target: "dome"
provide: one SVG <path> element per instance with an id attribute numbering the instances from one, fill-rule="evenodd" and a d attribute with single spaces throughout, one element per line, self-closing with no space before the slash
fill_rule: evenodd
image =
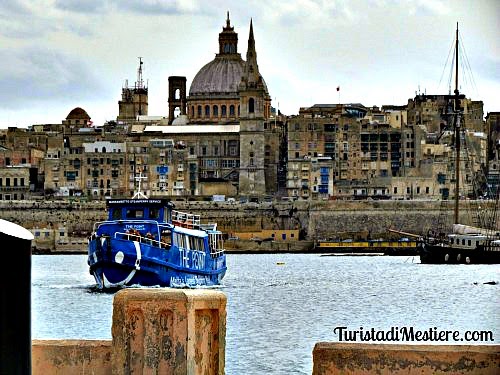
<path id="1" fill-rule="evenodd" d="M 245 63 L 239 54 L 234 54 L 230 55 L 218 55 L 214 60 L 203 66 L 193 79 L 189 92 L 189 96 L 202 96 L 231 95 L 238 96 L 239 86 L 244 71 Z M 264 80 L 263 80 L 266 93 L 268 92 Z"/>
<path id="2" fill-rule="evenodd" d="M 244 70 L 244 62 L 239 55 L 234 55 L 229 58 L 225 56 L 223 57 L 217 57 L 200 69 L 193 80 L 190 88 L 189 95 L 226 94 L 230 94 L 237 95 L 238 91 L 238 87 Z"/>
<path id="3" fill-rule="evenodd" d="M 79 107 L 76 107 L 70 112 L 66 118 L 66 120 L 70 120 L 77 119 L 81 120 L 82 119 L 86 120 L 90 120 L 90 117 L 85 110 Z"/>
<path id="4" fill-rule="evenodd" d="M 172 123 L 172 125 L 186 125 L 189 123 L 188 116 L 186 115 L 180 115 L 174 119 Z"/>

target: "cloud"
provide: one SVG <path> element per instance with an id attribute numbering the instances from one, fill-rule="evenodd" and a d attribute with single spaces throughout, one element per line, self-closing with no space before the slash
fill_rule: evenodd
<path id="1" fill-rule="evenodd" d="M 83 1 L 79 0 L 57 0 L 54 5 L 58 9 L 65 11 L 80 13 L 100 13 L 109 10 L 108 1 L 104 0 L 87 0 Z"/>
<path id="2" fill-rule="evenodd" d="M 32 48 L 19 52 L 9 52 L 0 50 L 0 52 L 4 57 L 0 62 L 0 103 L 0 107 L 7 109 L 30 107 L 31 104 L 43 102 L 47 103 L 76 101 L 93 96 L 102 90 L 99 81 L 95 75 L 82 61 L 58 51 L 50 51 L 38 48 Z"/>
<path id="3" fill-rule="evenodd" d="M 2 0 L 2 2 L 0 2 L 0 14 L 4 15 L 13 14 L 27 14 L 31 12 L 28 6 L 25 5 L 23 1 L 15 0 Z"/>
<path id="4" fill-rule="evenodd" d="M 166 14 L 171 15 L 186 14 L 201 13 L 202 6 L 195 0 L 131 0 L 127 1 L 116 1 L 115 5 L 120 9 L 141 13 L 154 14 Z"/>

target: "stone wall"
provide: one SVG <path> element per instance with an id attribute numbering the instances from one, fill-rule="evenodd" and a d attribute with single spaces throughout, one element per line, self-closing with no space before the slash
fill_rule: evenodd
<path id="1" fill-rule="evenodd" d="M 392 374 L 418 375 L 435 374 L 474 374 L 489 375 L 498 374 L 500 366 L 500 346 L 496 345 L 414 345 L 342 343 L 334 343 L 320 342 L 315 345 L 313 352 L 313 375 L 328 375 L 341 374 L 345 375 Z"/>
<path id="2" fill-rule="evenodd" d="M 365 237 L 369 234 L 373 238 L 387 238 L 389 228 L 422 235 L 432 225 L 437 223 L 441 205 L 440 201 L 311 201 L 247 203 L 243 204 L 231 202 L 181 202 L 175 201 L 176 209 L 202 215 L 202 222 L 217 222 L 219 229 L 226 233 L 238 231 L 260 231 L 264 229 L 300 229 L 300 239 L 315 240 L 335 237 L 346 238 Z M 105 202 L 87 202 L 83 203 L 63 201 L 0 201 L 0 218 L 17 223 L 29 229 L 38 228 L 57 229 L 63 227 L 70 237 L 84 238 L 90 234 L 94 222 L 106 219 Z M 453 210 L 452 202 L 448 202 L 447 208 L 451 217 Z M 472 224 L 469 217 L 464 214 L 461 218 L 466 223 Z M 460 203 L 464 208 L 471 202 L 465 201 Z M 43 240 L 35 238 L 35 242 Z"/>

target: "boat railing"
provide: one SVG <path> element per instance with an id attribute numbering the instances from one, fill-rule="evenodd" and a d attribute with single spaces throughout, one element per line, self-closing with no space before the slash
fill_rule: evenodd
<path id="1" fill-rule="evenodd" d="M 204 224 L 200 224 L 200 229 L 202 229 L 208 232 L 209 231 L 217 231 L 217 223 L 202 223 Z"/>
<path id="2" fill-rule="evenodd" d="M 139 233 L 121 232 L 117 232 L 113 235 L 115 239 L 123 239 L 131 241 L 135 241 L 139 242 L 166 249 L 169 249 L 171 245 L 172 244 L 160 241 L 159 241 L 147 235 L 142 235 Z"/>
<path id="3" fill-rule="evenodd" d="M 103 224 L 108 225 L 113 225 L 134 224 L 149 224 L 158 225 L 158 221 L 154 220 L 138 220 L 128 219 L 130 220 L 124 219 L 126 220 L 109 220 L 97 222 L 95 222 L 93 228 L 93 232 L 96 233 L 98 228 Z"/>
<path id="4" fill-rule="evenodd" d="M 175 210 L 172 210 L 172 224 L 182 227 L 192 229 L 199 229 L 200 227 L 200 215 L 197 215 L 183 212 Z"/>

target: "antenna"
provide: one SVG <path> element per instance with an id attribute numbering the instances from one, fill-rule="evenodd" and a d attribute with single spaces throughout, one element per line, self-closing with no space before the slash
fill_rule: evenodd
<path id="1" fill-rule="evenodd" d="M 139 61 L 139 65 L 138 69 L 137 74 L 136 88 L 141 89 L 144 87 L 143 83 L 142 66 L 143 64 L 142 57 L 138 57 Z"/>

